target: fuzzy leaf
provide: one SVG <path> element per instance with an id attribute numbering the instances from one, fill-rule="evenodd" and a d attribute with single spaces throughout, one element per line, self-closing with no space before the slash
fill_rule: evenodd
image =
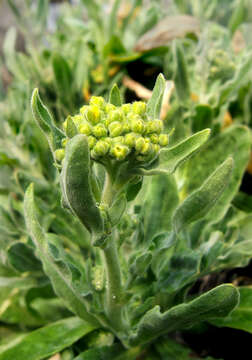
<path id="1" fill-rule="evenodd" d="M 8 344 L 0 346 L 0 360 L 38 360 L 43 359 L 58 352 L 71 345 L 82 337 L 95 329 L 94 326 L 86 323 L 82 320 L 76 317 L 71 317 L 51 324 L 15 338 Z"/>
<path id="2" fill-rule="evenodd" d="M 237 329 L 245 331 L 252 333 L 252 286 L 244 286 L 239 288 L 240 296 L 240 303 L 232 313 L 227 317 L 223 319 L 215 319 L 210 322 L 216 326 L 223 327 L 228 327 Z"/>
<path id="3" fill-rule="evenodd" d="M 176 232 L 179 232 L 182 228 L 199 219 L 205 216 L 214 205 L 221 195 L 229 182 L 233 167 L 233 162 L 232 158 L 228 158 L 225 162 L 216 169 L 203 184 L 200 188 L 196 190 L 184 200 L 184 201 L 177 209 L 174 215 L 173 220 L 173 224 Z"/>
<path id="4" fill-rule="evenodd" d="M 70 310 L 81 318 L 91 323 L 95 324 L 97 323 L 95 318 L 87 312 L 85 301 L 72 285 L 71 282 L 62 269 L 54 260 L 54 259 L 49 251 L 46 236 L 41 227 L 37 219 L 37 212 L 34 201 L 34 197 L 33 184 L 31 184 L 25 193 L 24 206 L 26 225 L 29 232 L 36 247 L 37 254 L 43 265 L 44 271 L 51 281 L 56 294 L 61 297 Z"/>
<path id="5" fill-rule="evenodd" d="M 122 104 L 121 96 L 120 91 L 117 85 L 118 84 L 114 84 L 112 88 L 111 89 L 109 96 L 109 103 L 110 103 L 116 106 L 121 106 Z"/>
<path id="6" fill-rule="evenodd" d="M 182 141 L 178 144 L 170 148 L 166 148 L 161 150 L 160 155 L 160 166 L 157 168 L 164 171 L 167 171 L 171 173 L 175 171 L 177 167 L 202 145 L 207 141 L 210 134 L 210 129 L 205 129 L 193 135 Z"/>
<path id="7" fill-rule="evenodd" d="M 146 343 L 162 335 L 179 329 L 188 328 L 202 321 L 210 320 L 216 318 L 221 318 L 227 316 L 235 307 L 238 303 L 239 299 L 239 292 L 233 285 L 225 284 L 213 289 L 186 304 L 181 304 L 174 307 L 164 313 L 161 314 L 159 306 L 156 306 L 145 314 L 138 324 L 136 332 L 130 339 L 130 344 L 134 346 L 139 344 Z"/>
<path id="8" fill-rule="evenodd" d="M 174 79 L 176 92 L 179 99 L 182 103 L 187 102 L 190 97 L 190 91 L 189 76 L 187 70 L 187 66 L 186 61 L 183 50 L 182 51 L 181 45 L 176 42 L 174 44 L 175 49 L 174 50 L 176 67 L 176 71 Z"/>
<path id="9" fill-rule="evenodd" d="M 61 146 L 61 141 L 65 136 L 63 132 L 55 126 L 52 116 L 47 108 L 42 102 L 39 95 L 38 89 L 34 89 L 31 100 L 31 105 L 33 116 L 37 124 L 41 129 L 47 138 L 48 141 L 52 152 L 57 149 L 62 147 Z"/>
<path id="10" fill-rule="evenodd" d="M 90 175 L 91 170 L 90 165 L 90 159 L 88 143 L 85 135 L 77 135 L 67 142 L 65 157 L 63 161 L 61 176 L 61 183 L 64 200 L 67 205 L 93 235 L 98 237 L 103 235 L 103 220 L 93 195 L 92 190 Z"/>
<path id="11" fill-rule="evenodd" d="M 152 95 L 147 104 L 147 113 L 152 119 L 159 118 L 161 109 L 162 102 L 166 84 L 164 76 L 162 74 L 158 74 L 160 75 L 158 76 L 153 90 Z"/>
<path id="12" fill-rule="evenodd" d="M 108 213 L 112 226 L 116 225 L 120 220 L 126 208 L 127 202 L 125 194 L 121 194 L 120 196 L 116 198 L 111 207 L 110 209 L 109 207 Z"/>
<path id="13" fill-rule="evenodd" d="M 21 242 L 16 242 L 18 243 L 15 243 L 9 248 L 7 253 L 8 259 L 12 266 L 18 271 L 23 272 L 32 271 L 36 271 L 41 270 L 41 262 L 36 258 L 32 249 L 32 248 L 27 245 L 26 244 Z"/>

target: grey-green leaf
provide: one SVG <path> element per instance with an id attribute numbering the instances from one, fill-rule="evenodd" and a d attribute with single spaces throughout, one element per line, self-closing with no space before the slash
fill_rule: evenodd
<path id="1" fill-rule="evenodd" d="M 233 167 L 233 158 L 229 158 L 215 170 L 203 184 L 200 188 L 196 190 L 184 200 L 184 201 L 177 209 L 174 215 L 173 220 L 173 224 L 176 232 L 179 232 L 184 226 L 188 225 L 194 221 L 198 220 L 207 214 L 215 204 L 221 195 L 228 183 L 229 182 Z"/>
<path id="2" fill-rule="evenodd" d="M 164 76 L 162 74 L 158 74 L 160 75 L 158 76 L 153 90 L 152 95 L 147 104 L 147 113 L 151 119 L 159 118 L 161 109 L 162 102 L 166 84 Z"/>
<path id="3" fill-rule="evenodd" d="M 132 346 L 141 344 L 142 343 L 146 343 L 162 335 L 179 329 L 188 328 L 202 321 L 207 321 L 211 319 L 226 317 L 237 305 L 239 301 L 239 292 L 232 284 L 223 284 L 211 290 L 188 303 L 175 306 L 164 313 L 161 313 L 159 306 L 156 306 L 145 314 L 138 324 L 136 332 L 130 339 L 130 343 Z"/>
<path id="4" fill-rule="evenodd" d="M 122 104 L 121 96 L 120 91 L 117 85 L 118 84 L 114 84 L 112 88 L 111 89 L 109 96 L 109 103 L 110 103 L 116 106 L 121 106 Z"/>
<path id="5" fill-rule="evenodd" d="M 158 169 L 169 172 L 171 173 L 175 171 L 178 166 L 184 161 L 201 146 L 208 140 L 210 133 L 210 129 L 205 129 L 193 135 L 182 141 L 178 144 L 170 148 L 165 148 L 161 150 L 160 155 L 160 164 Z"/>
<path id="6" fill-rule="evenodd" d="M 37 219 L 37 210 L 34 201 L 34 197 L 33 184 L 31 184 L 26 191 L 24 201 L 24 208 L 26 225 L 29 232 L 36 247 L 37 254 L 43 265 L 44 271 L 51 281 L 56 294 L 63 300 L 70 310 L 81 318 L 93 324 L 97 324 L 96 319 L 86 311 L 86 304 L 84 300 L 74 287 L 69 279 L 57 264 L 48 250 L 48 246 L 46 236 L 41 227 Z"/>
<path id="7" fill-rule="evenodd" d="M 62 147 L 61 146 L 61 141 L 65 136 L 63 132 L 55 126 L 52 116 L 47 108 L 42 102 L 39 95 L 38 89 L 36 88 L 33 92 L 31 100 L 31 105 L 33 116 L 37 124 L 41 129 L 44 133 L 47 138 L 48 141 L 52 152 L 57 149 Z"/>
<path id="8" fill-rule="evenodd" d="M 93 235 L 98 234 L 102 235 L 104 229 L 102 216 L 101 215 L 92 192 L 91 179 L 90 157 L 87 139 L 85 135 L 75 135 L 67 144 L 65 157 L 63 161 L 61 176 L 61 182 L 64 199 L 67 205 Z"/>
<path id="9" fill-rule="evenodd" d="M 38 360 L 43 359 L 58 352 L 71 345 L 82 337 L 95 329 L 95 327 L 76 317 L 71 317 L 51 324 L 39 329 L 33 331 L 20 337 L 20 336 L 13 339 L 10 343 L 0 346 L 0 360 Z"/>

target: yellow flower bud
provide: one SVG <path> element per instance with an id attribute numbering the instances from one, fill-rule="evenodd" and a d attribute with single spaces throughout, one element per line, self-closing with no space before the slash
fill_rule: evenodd
<path id="1" fill-rule="evenodd" d="M 129 154 L 130 150 L 127 146 L 119 144 L 116 144 L 111 148 L 110 153 L 110 154 L 118 160 L 121 161 L 125 159 L 128 154 Z"/>
<path id="2" fill-rule="evenodd" d="M 109 127 L 109 132 L 111 137 L 116 137 L 121 135 L 123 131 L 123 125 L 119 122 L 113 122 L 109 125 L 108 129 Z"/>
<path id="3" fill-rule="evenodd" d="M 129 114 L 132 110 L 132 105 L 130 104 L 123 104 L 121 107 L 122 110 L 125 115 Z"/>
<path id="4" fill-rule="evenodd" d="M 168 145 L 169 139 L 167 134 L 161 134 L 159 135 L 159 139 L 158 141 L 159 145 L 163 147 Z"/>
<path id="5" fill-rule="evenodd" d="M 156 134 L 151 134 L 150 137 L 151 142 L 154 144 L 158 144 L 159 140 L 159 136 Z"/>
<path id="6" fill-rule="evenodd" d="M 146 110 L 146 103 L 145 103 L 141 101 L 136 101 L 138 102 L 134 102 L 132 106 L 132 109 L 134 113 L 139 115 L 141 116 L 145 114 Z"/>
<path id="7" fill-rule="evenodd" d="M 57 149 L 54 153 L 55 157 L 58 162 L 61 162 L 64 158 L 65 154 L 65 150 L 63 149 Z"/>
<path id="8" fill-rule="evenodd" d="M 98 106 L 101 110 L 102 109 L 105 107 L 105 101 L 103 97 L 99 96 L 92 96 L 90 99 L 90 105 L 94 105 Z"/>
<path id="9" fill-rule="evenodd" d="M 92 130 L 93 135 L 98 138 L 105 137 L 107 135 L 107 131 L 106 127 L 102 124 L 97 124 L 99 125 L 94 126 Z"/>
<path id="10" fill-rule="evenodd" d="M 132 118 L 130 122 L 131 130 L 136 133 L 143 134 L 145 130 L 145 125 L 141 118 L 138 116 L 136 116 Z"/>
<path id="11" fill-rule="evenodd" d="M 62 139 L 61 143 L 63 147 L 66 147 L 66 145 L 69 140 L 68 138 L 63 138 L 65 139 Z"/>
<path id="12" fill-rule="evenodd" d="M 128 147 L 133 148 L 135 146 L 137 138 L 140 136 L 132 132 L 127 134 L 126 134 L 124 138 L 124 141 L 125 145 L 130 146 Z"/>
<path id="13" fill-rule="evenodd" d="M 95 125 L 100 122 L 101 116 L 101 112 L 98 106 L 96 105 L 90 105 L 87 110 L 86 112 L 86 116 L 88 120 L 91 124 Z"/>
<path id="14" fill-rule="evenodd" d="M 80 112 L 82 115 L 86 115 L 85 114 L 88 108 L 88 105 L 85 105 L 80 108 Z"/>
<path id="15" fill-rule="evenodd" d="M 147 129 L 146 130 L 147 134 L 153 133 L 160 134 L 163 129 L 163 122 L 161 120 L 157 119 L 158 120 L 155 120 L 147 122 L 146 127 Z"/>
<path id="16" fill-rule="evenodd" d="M 95 146 L 96 142 L 96 141 L 95 137 L 91 136 L 88 136 L 88 144 L 90 149 L 91 149 Z"/>
<path id="17" fill-rule="evenodd" d="M 76 115 L 72 117 L 72 119 L 77 128 L 85 121 L 84 117 L 81 115 Z M 67 125 L 67 122 L 66 123 Z"/>
<path id="18" fill-rule="evenodd" d="M 105 111 L 107 114 L 111 112 L 116 109 L 116 106 L 112 104 L 108 103 L 110 104 L 106 104 L 105 107 Z"/>
<path id="19" fill-rule="evenodd" d="M 89 123 L 85 121 L 85 122 L 82 123 L 79 127 L 79 131 L 80 133 L 88 136 L 89 135 L 91 135 L 92 131 L 92 127 Z"/>
<path id="20" fill-rule="evenodd" d="M 96 157 L 98 157 L 106 155 L 109 150 L 110 147 L 108 143 L 102 140 L 101 140 L 97 141 L 97 142 L 93 148 L 92 153 Z"/>
<path id="21" fill-rule="evenodd" d="M 137 152 L 141 152 L 141 151 L 143 148 L 145 144 L 145 141 L 143 137 L 138 137 L 140 138 L 136 139 L 135 146 L 135 148 Z"/>

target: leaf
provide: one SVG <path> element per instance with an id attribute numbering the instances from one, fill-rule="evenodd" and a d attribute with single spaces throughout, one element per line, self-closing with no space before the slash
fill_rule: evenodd
<path id="1" fill-rule="evenodd" d="M 252 196 L 242 192 L 240 192 L 236 194 L 232 202 L 234 206 L 238 208 L 238 209 L 248 213 L 251 213 L 252 211 Z"/>
<path id="2" fill-rule="evenodd" d="M 212 138 L 207 144 L 184 165 L 185 169 L 184 186 L 183 184 L 182 192 L 184 197 L 201 186 L 207 177 L 229 156 L 233 157 L 234 164 L 233 171 L 231 175 L 229 184 L 217 202 L 216 206 L 213 209 L 207 216 L 211 221 L 219 221 L 225 214 L 234 196 L 236 195 L 242 180 L 243 175 L 247 166 L 249 160 L 250 154 L 251 139 L 249 130 L 246 127 L 237 125 L 238 126 L 232 126 L 226 130 Z"/>
<path id="3" fill-rule="evenodd" d="M 150 241 L 156 234 L 161 232 L 171 230 L 171 220 L 173 213 L 179 202 L 178 191 L 176 182 L 173 175 L 166 175 L 159 175 L 149 179 L 146 179 L 147 185 L 144 205 L 143 210 L 144 225 L 146 241 Z"/>
<path id="4" fill-rule="evenodd" d="M 77 128 L 76 127 L 74 121 L 73 121 L 71 116 L 68 116 L 66 120 L 66 133 L 67 137 L 71 138 L 78 134 Z"/>
<path id="5" fill-rule="evenodd" d="M 180 164 L 184 161 L 194 152 L 202 145 L 207 141 L 210 134 L 210 129 L 205 129 L 193 135 L 182 141 L 178 144 L 170 148 L 162 149 L 160 153 L 160 166 L 157 168 L 167 172 L 173 173 Z"/>
<path id="6" fill-rule="evenodd" d="M 119 7 L 121 3 L 121 0 L 115 0 L 113 3 L 112 10 L 111 8 L 108 25 L 108 36 L 109 38 L 113 35 L 117 28 L 117 19 Z"/>
<path id="7" fill-rule="evenodd" d="M 152 94 L 152 95 L 147 104 L 147 113 L 149 117 L 153 119 L 158 118 L 159 118 L 161 109 L 162 102 L 166 84 L 164 76 L 161 74 L 159 74 L 156 81 Z"/>
<path id="8" fill-rule="evenodd" d="M 211 320 L 211 323 L 219 327 L 228 327 L 237 329 L 245 331 L 252 333 L 252 286 L 243 286 L 239 287 L 240 297 L 240 303 L 231 314 L 227 317 L 223 319 L 217 319 Z"/>
<path id="9" fill-rule="evenodd" d="M 108 213 L 112 226 L 116 225 L 120 220 L 126 208 L 127 204 L 127 200 L 125 194 L 121 194 L 120 196 L 115 199 L 108 211 Z"/>
<path id="10" fill-rule="evenodd" d="M 38 360 L 43 359 L 58 352 L 71 345 L 82 337 L 95 329 L 94 326 L 86 323 L 82 320 L 76 317 L 71 317 L 54 323 L 33 331 L 20 337 L 17 337 L 8 344 L 0 346 L 0 360 Z"/>
<path id="11" fill-rule="evenodd" d="M 229 284 L 223 284 L 211 290 L 188 303 L 175 306 L 164 313 L 160 313 L 160 307 L 156 306 L 145 314 L 138 324 L 135 334 L 130 337 L 130 345 L 132 346 L 146 343 L 166 333 L 178 330 L 178 329 L 189 328 L 202 321 L 208 321 L 215 318 L 221 318 L 226 316 L 237 306 L 239 299 L 239 292 L 235 287 Z"/>
<path id="12" fill-rule="evenodd" d="M 121 106 L 122 104 L 121 96 L 120 91 L 117 85 L 118 84 L 114 84 L 112 88 L 111 89 L 109 96 L 109 103 L 110 103 L 116 106 Z"/>
<path id="13" fill-rule="evenodd" d="M 209 105 L 205 104 L 200 104 L 195 106 L 195 113 L 192 118 L 192 127 L 193 133 L 200 131 L 206 128 L 211 128 L 212 126 L 213 116 L 214 118 L 213 110 Z"/>
<path id="14" fill-rule="evenodd" d="M 63 161 L 61 176 L 61 184 L 64 200 L 67 205 L 86 227 L 91 232 L 93 236 L 103 236 L 104 231 L 103 220 L 93 195 L 92 190 L 90 175 L 91 170 L 90 165 L 90 157 L 87 139 L 85 135 L 77 135 L 67 142 L 65 157 Z"/>
<path id="15" fill-rule="evenodd" d="M 63 132 L 55 126 L 52 116 L 45 105 L 42 102 L 39 96 L 39 93 L 37 87 L 33 92 L 31 100 L 31 105 L 33 116 L 37 124 L 41 129 L 47 138 L 52 152 L 57 149 L 62 147 L 61 146 L 61 141 L 65 136 Z"/>
<path id="16" fill-rule="evenodd" d="M 121 345 L 116 344 L 112 346 L 107 346 L 99 347 L 87 350 L 82 353 L 72 360 L 135 360 L 138 355 L 142 352 L 142 348 L 138 347 L 127 350 L 122 349 Z"/>
<path id="17" fill-rule="evenodd" d="M 244 0 L 240 0 L 237 2 L 237 6 L 235 7 L 231 17 L 228 24 L 228 28 L 229 28 L 232 34 L 234 34 L 238 27 L 245 21 L 246 13 L 245 5 Z"/>
<path id="18" fill-rule="evenodd" d="M 190 88 L 189 77 L 187 69 L 186 59 L 185 58 L 184 53 L 180 44 L 176 42 L 174 42 L 174 56 L 175 60 L 176 68 L 175 76 L 174 77 L 175 87 L 179 101 L 182 103 L 184 103 L 190 99 L 190 95 L 191 91 Z"/>
<path id="19" fill-rule="evenodd" d="M 39 271 L 42 269 L 41 264 L 41 262 L 35 257 L 34 252 L 31 247 L 30 247 L 24 243 L 20 242 L 17 242 L 10 246 L 10 247 L 7 252 L 8 259 L 10 263 L 15 269 L 16 270 L 20 272 L 35 271 Z"/>
<path id="20" fill-rule="evenodd" d="M 86 311 L 86 302 L 76 290 L 62 268 L 57 264 L 49 251 L 45 234 L 39 224 L 37 218 L 37 212 L 34 201 L 34 195 L 33 186 L 31 183 L 25 194 L 24 203 L 25 219 L 27 228 L 36 247 L 38 257 L 42 262 L 44 271 L 50 279 L 53 287 L 57 295 L 63 300 L 70 310 L 76 314 L 81 318 L 93 324 L 98 324 L 95 318 Z"/>
<path id="21" fill-rule="evenodd" d="M 229 158 L 215 170 L 203 184 L 200 188 L 196 190 L 184 200 L 184 201 L 177 209 L 174 215 L 173 220 L 173 224 L 175 229 L 177 233 L 183 228 L 188 225 L 194 221 L 198 220 L 206 215 L 215 204 L 223 192 L 225 188 L 229 182 L 233 167 L 233 162 L 232 158 Z"/>
<path id="22" fill-rule="evenodd" d="M 39 0 L 38 2 L 36 16 L 36 20 L 37 22 L 43 24 L 41 25 L 45 25 L 47 20 L 48 12 L 48 7 L 49 1 L 47 0 Z"/>

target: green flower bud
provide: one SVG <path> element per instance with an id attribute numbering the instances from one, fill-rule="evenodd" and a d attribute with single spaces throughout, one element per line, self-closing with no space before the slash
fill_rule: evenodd
<path id="1" fill-rule="evenodd" d="M 115 137 L 116 137 L 122 134 L 123 130 L 123 125 L 119 122 L 114 122 L 110 124 L 108 128 L 109 128 L 109 130 L 110 136 Z"/>
<path id="2" fill-rule="evenodd" d="M 98 157 L 106 155 L 109 150 L 110 147 L 108 143 L 102 140 L 100 140 L 99 139 L 93 148 L 92 153 L 95 156 L 93 157 Z"/>
<path id="3" fill-rule="evenodd" d="M 126 134 L 124 138 L 124 141 L 125 145 L 130 146 L 128 147 L 133 148 L 135 146 L 137 138 L 140 136 L 132 132 L 127 134 Z"/>
<path id="4" fill-rule="evenodd" d="M 118 144 L 117 144 L 113 146 L 110 151 L 110 154 L 118 160 L 120 161 L 124 160 L 127 156 L 129 154 L 130 150 L 127 146 Z"/>
<path id="5" fill-rule="evenodd" d="M 65 132 L 67 125 L 67 120 L 65 120 L 62 125 Z"/>
<path id="6" fill-rule="evenodd" d="M 122 110 L 125 115 L 129 114 L 132 110 L 132 105 L 130 104 L 123 104 L 121 107 Z"/>
<path id="7" fill-rule="evenodd" d="M 163 122 L 161 120 L 157 119 L 158 120 L 155 120 L 147 122 L 146 127 L 146 133 L 149 134 L 153 133 L 160 134 L 163 129 Z"/>
<path id="8" fill-rule="evenodd" d="M 115 110 L 116 108 L 116 106 L 112 104 L 108 103 L 110 104 L 106 104 L 105 107 L 105 111 L 107 114 Z"/>
<path id="9" fill-rule="evenodd" d="M 140 152 L 143 155 L 147 155 L 151 154 L 151 153 L 153 150 L 151 142 L 147 141 L 149 139 L 145 139 L 145 140 L 144 144 Z"/>
<path id="10" fill-rule="evenodd" d="M 135 148 L 137 152 L 141 152 L 141 151 L 143 148 L 145 144 L 145 141 L 143 137 L 138 137 L 140 138 L 136 139 L 135 144 Z"/>
<path id="11" fill-rule="evenodd" d="M 125 133 L 125 134 L 130 132 L 131 130 L 131 126 L 129 121 L 127 120 L 126 119 L 123 123 L 123 133 Z"/>
<path id="12" fill-rule="evenodd" d="M 72 119 L 77 128 L 84 122 L 82 121 L 85 121 L 83 116 L 81 115 L 76 115 L 72 117 Z M 66 123 L 67 125 L 67 122 Z"/>
<path id="13" fill-rule="evenodd" d="M 122 112 L 119 110 L 114 110 L 114 111 L 109 113 L 108 115 L 108 119 L 109 123 L 116 122 L 122 122 L 124 120 L 124 116 Z"/>
<path id="14" fill-rule="evenodd" d="M 102 109 L 105 107 L 105 101 L 103 97 L 99 96 L 92 96 L 90 99 L 90 105 L 94 105 L 98 106 L 101 110 Z"/>
<path id="15" fill-rule="evenodd" d="M 163 147 L 168 145 L 169 139 L 167 134 L 160 134 L 159 137 L 158 141 L 159 145 Z"/>
<path id="16" fill-rule="evenodd" d="M 96 141 L 95 137 L 91 136 L 88 136 L 88 144 L 90 149 L 91 149 L 95 146 L 96 142 Z"/>
<path id="17" fill-rule="evenodd" d="M 132 131 L 139 134 L 143 134 L 145 131 L 145 125 L 141 118 L 139 116 L 135 116 L 135 117 L 131 119 L 130 123 L 131 129 Z"/>
<path id="18" fill-rule="evenodd" d="M 107 135 L 107 131 L 106 127 L 102 124 L 97 124 L 99 125 L 94 126 L 92 130 L 93 135 L 98 138 L 105 137 Z"/>
<path id="19" fill-rule="evenodd" d="M 151 142 L 154 144 L 158 144 L 159 140 L 159 136 L 156 134 L 151 134 L 150 137 Z"/>
<path id="20" fill-rule="evenodd" d="M 134 102 L 132 106 L 132 109 L 134 113 L 139 115 L 141 116 L 145 114 L 146 110 L 146 103 L 145 103 L 141 101 L 136 101 L 138 102 Z"/>
<path id="21" fill-rule="evenodd" d="M 91 135 L 92 131 L 92 127 L 89 123 L 85 121 L 85 122 L 82 123 L 79 127 L 79 129 L 78 129 L 80 133 L 89 136 L 87 135 Z"/>
<path id="22" fill-rule="evenodd" d="M 98 106 L 96 105 L 90 105 L 87 110 L 86 112 L 86 116 L 89 122 L 94 125 L 98 124 L 101 118 L 101 112 Z"/>
<path id="23" fill-rule="evenodd" d="M 85 114 L 89 106 L 87 105 L 85 105 L 80 108 L 80 112 L 82 115 L 86 115 Z"/>
<path id="24" fill-rule="evenodd" d="M 57 149 L 54 153 L 55 157 L 58 162 L 61 162 L 64 158 L 65 154 L 65 150 L 63 149 Z"/>
<path id="25" fill-rule="evenodd" d="M 159 154 L 158 153 L 160 150 L 160 146 L 157 144 L 153 144 L 153 150 L 155 154 Z"/>
<path id="26" fill-rule="evenodd" d="M 123 136 L 118 136 L 111 139 L 111 144 L 115 145 L 118 144 L 124 144 L 124 140 L 125 140 Z"/>

